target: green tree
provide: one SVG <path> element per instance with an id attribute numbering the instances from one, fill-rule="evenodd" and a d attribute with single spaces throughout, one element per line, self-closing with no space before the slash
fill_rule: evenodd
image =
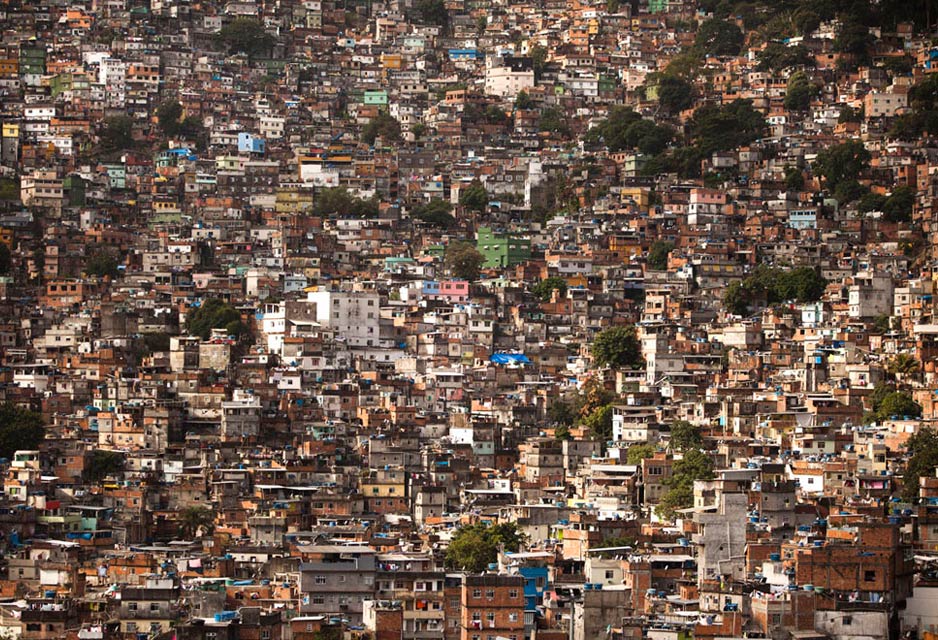
<path id="1" fill-rule="evenodd" d="M 833 197 L 839 203 L 845 204 L 853 202 L 869 193 L 869 189 L 854 179 L 849 179 L 838 183 L 833 193 Z"/>
<path id="2" fill-rule="evenodd" d="M 573 437 L 570 431 L 570 427 L 565 424 L 558 424 L 554 429 L 554 436 L 556 440 L 561 441 L 572 440 Z"/>
<path id="3" fill-rule="evenodd" d="M 583 424 L 588 430 L 591 437 L 596 440 L 605 441 L 611 440 L 613 436 L 613 408 L 611 403 L 597 408 L 584 419 Z"/>
<path id="4" fill-rule="evenodd" d="M 659 517 L 668 520 L 673 520 L 676 514 L 677 510 L 688 508 L 693 506 L 693 484 L 680 483 L 671 486 L 661 498 L 656 508 L 656 511 Z"/>
<path id="5" fill-rule="evenodd" d="M 179 526 L 181 535 L 188 538 L 197 538 L 211 531 L 214 527 L 214 516 L 213 511 L 205 507 L 197 506 L 191 506 L 186 508 L 180 513 Z"/>
<path id="6" fill-rule="evenodd" d="M 183 110 L 181 105 L 178 101 L 170 99 L 161 103 L 157 110 L 158 125 L 165 135 L 169 136 L 173 136 L 178 133 Z"/>
<path id="7" fill-rule="evenodd" d="M 871 192 L 862 197 L 857 204 L 857 208 L 860 213 L 866 213 L 874 211 L 882 211 L 887 199 L 884 195 Z"/>
<path id="8" fill-rule="evenodd" d="M 538 124 L 538 130 L 541 132 L 553 133 L 565 138 L 570 136 L 571 132 L 567 120 L 561 110 L 555 107 L 551 107 L 543 110 L 541 113 Z"/>
<path id="9" fill-rule="evenodd" d="M 556 276 L 552 276 L 540 281 L 531 287 L 531 292 L 540 299 L 545 302 L 550 300 L 554 290 L 558 290 L 560 297 L 565 296 L 568 285 L 563 278 Z"/>
<path id="10" fill-rule="evenodd" d="M 597 366 L 603 367 L 607 366 L 615 368 L 630 367 L 636 367 L 642 365 L 641 347 L 634 326 L 627 327 L 615 327 L 604 330 L 597 335 L 592 346 L 592 356 Z"/>
<path id="11" fill-rule="evenodd" d="M 118 268 L 119 263 L 115 255 L 111 251 L 101 250 L 88 257 L 84 271 L 87 275 L 97 277 L 103 277 L 107 276 L 113 278 L 117 277 L 120 272 Z"/>
<path id="12" fill-rule="evenodd" d="M 745 39 L 744 35 L 737 25 L 727 21 L 714 18 L 706 21 L 698 29 L 694 45 L 695 49 L 708 55 L 719 56 L 735 56 L 740 54 Z"/>
<path id="13" fill-rule="evenodd" d="M 147 333 L 143 335 L 143 339 L 146 346 L 147 351 L 151 354 L 155 352 L 168 352 L 170 349 L 171 339 L 169 334 L 160 332 L 161 333 Z"/>
<path id="14" fill-rule="evenodd" d="M 484 186 L 480 180 L 476 179 L 467 187 L 460 190 L 459 197 L 459 203 L 470 211 L 483 212 L 489 201 L 489 196 Z"/>
<path id="15" fill-rule="evenodd" d="M 915 112 L 928 112 L 938 110 L 938 79 L 932 74 L 926 74 L 923 80 L 913 85 L 909 91 L 908 98 L 908 104 Z"/>
<path id="16" fill-rule="evenodd" d="M 447 25 L 449 18 L 449 13 L 446 7 L 444 0 L 418 0 L 414 6 L 418 18 L 422 23 L 444 27 Z"/>
<path id="17" fill-rule="evenodd" d="M 686 79 L 692 79 L 698 76 L 703 62 L 699 52 L 693 49 L 689 49 L 673 57 L 667 65 L 664 71 L 665 74 Z"/>
<path id="18" fill-rule="evenodd" d="M 670 447 L 675 450 L 684 452 L 693 449 L 698 449 L 702 447 L 703 441 L 699 428 L 687 421 L 683 420 L 678 420 L 671 425 L 670 436 Z"/>
<path id="19" fill-rule="evenodd" d="M 786 189 L 790 191 L 803 191 L 805 184 L 805 179 L 801 170 L 796 167 L 787 166 L 785 170 L 785 181 Z"/>
<path id="20" fill-rule="evenodd" d="M 924 427 L 910 437 L 905 446 L 907 451 L 908 459 L 905 468 L 905 472 L 902 476 L 903 482 L 902 495 L 903 499 L 914 504 L 918 502 L 919 496 L 919 478 L 924 477 L 933 477 L 938 466 L 938 434 L 930 427 Z"/>
<path id="21" fill-rule="evenodd" d="M 824 177 L 828 188 L 833 192 L 841 184 L 856 180 L 862 171 L 867 168 L 872 156 L 860 140 L 850 140 L 849 141 L 824 149 L 818 153 L 814 166 L 815 172 Z"/>
<path id="22" fill-rule="evenodd" d="M 556 400 L 549 405 L 547 412 L 547 416 L 549 424 L 569 427 L 576 421 L 576 413 L 573 407 L 568 403 L 562 400 Z"/>
<path id="23" fill-rule="evenodd" d="M 376 218 L 379 212 L 378 201 L 374 198 L 366 200 L 353 196 L 343 187 L 324 188 L 316 194 L 313 206 L 313 215 L 326 217 L 333 216 L 355 218 Z"/>
<path id="24" fill-rule="evenodd" d="M 668 241 L 658 240 L 653 243 L 650 248 L 648 253 L 647 262 L 648 267 L 657 271 L 662 271 L 667 269 L 669 253 L 674 249 L 674 244 Z"/>
<path id="25" fill-rule="evenodd" d="M 532 64 L 535 78 L 535 82 L 539 82 L 547 66 L 548 50 L 544 47 L 536 43 L 529 51 L 529 54 L 532 59 Z"/>
<path id="26" fill-rule="evenodd" d="M 607 118 L 588 133 L 586 140 L 591 143 L 604 142 L 609 151 L 619 151 L 630 148 L 637 149 L 647 155 L 655 155 L 664 150 L 673 138 L 673 132 L 669 127 L 657 125 L 650 120 L 644 119 L 630 108 L 617 106 L 612 108 Z"/>
<path id="27" fill-rule="evenodd" d="M 44 422 L 40 414 L 21 408 L 10 402 L 0 404 L 0 457 L 11 459 L 16 450 L 34 450 L 38 448 L 44 437 L 45 431 Z"/>
<path id="28" fill-rule="evenodd" d="M 771 42 L 758 55 L 758 61 L 757 69 L 761 71 L 771 71 L 778 73 L 789 68 L 814 66 L 814 61 L 805 45 L 788 46 L 780 43 Z"/>
<path id="29" fill-rule="evenodd" d="M 104 151 L 108 152 L 119 151 L 129 149 L 134 146 L 133 129 L 133 121 L 129 116 L 123 115 L 109 117 L 105 121 L 105 126 L 101 136 L 101 143 Z"/>
<path id="30" fill-rule="evenodd" d="M 750 290 L 745 287 L 743 281 L 734 281 L 729 285 L 724 293 L 723 300 L 724 305 L 729 313 L 739 316 L 743 316 L 749 314 L 749 308 L 753 301 Z"/>
<path id="31" fill-rule="evenodd" d="M 514 104 L 514 108 L 517 110 L 528 110 L 533 109 L 535 105 L 534 101 L 527 92 L 522 90 L 516 96 Z"/>
<path id="32" fill-rule="evenodd" d="M 800 267 L 789 271 L 780 273 L 777 278 L 776 288 L 771 293 L 771 302 L 782 302 L 793 299 L 799 302 L 812 302 L 818 300 L 823 295 L 827 283 L 812 267 Z"/>
<path id="33" fill-rule="evenodd" d="M 2 177 L 0 180 L 0 200 L 9 201 L 18 201 L 20 198 L 20 188 L 19 179 L 12 177 Z"/>
<path id="34" fill-rule="evenodd" d="M 680 76 L 669 74 L 663 74 L 658 81 L 658 103 L 660 107 L 670 114 L 675 114 L 680 112 L 693 106 L 694 100 L 694 89 L 692 84 L 688 81 Z"/>
<path id="35" fill-rule="evenodd" d="M 444 562 L 448 569 L 466 571 L 472 573 L 480 573 L 485 571 L 489 565 L 497 562 L 498 552 L 500 547 L 507 552 L 518 552 L 525 538 L 515 523 L 493 525 L 477 524 L 462 526 L 454 533 L 446 550 Z"/>
<path id="36" fill-rule="evenodd" d="M 443 229 L 449 229 L 455 226 L 456 222 L 455 218 L 451 215 L 452 205 L 441 199 L 434 199 L 429 202 L 419 205 L 413 209 L 411 213 L 412 217 L 425 223 Z"/>
<path id="37" fill-rule="evenodd" d="M 796 35 L 808 36 L 818 29 L 822 20 L 816 11 L 809 5 L 798 7 L 792 14 L 792 22 L 796 30 Z"/>
<path id="38" fill-rule="evenodd" d="M 656 452 L 654 445 L 644 443 L 642 444 L 636 444 L 629 447 L 626 452 L 626 463 L 632 465 L 640 465 L 642 460 L 653 457 Z"/>
<path id="39" fill-rule="evenodd" d="M 716 151 L 731 150 L 750 143 L 761 137 L 764 133 L 767 125 L 762 114 L 754 109 L 751 101 L 738 99 L 727 105 L 704 105 L 696 110 L 690 122 L 691 137 L 702 154 L 708 155 Z"/>
<path id="40" fill-rule="evenodd" d="M 819 300 L 824 293 L 827 282 L 811 267 L 801 267 L 788 271 L 759 265 L 752 274 L 742 281 L 733 282 L 727 289 L 723 298 L 724 304 L 729 312 L 736 315 L 747 315 L 751 307 L 758 304 L 774 304 L 791 300 L 802 302 L 813 302 Z"/>
<path id="41" fill-rule="evenodd" d="M 857 123 L 862 122 L 863 118 L 862 110 L 854 109 L 849 105 L 845 104 L 840 106 L 840 111 L 838 117 L 838 123 Z"/>
<path id="42" fill-rule="evenodd" d="M 900 416 L 920 417 L 922 412 L 921 406 L 916 403 L 908 393 L 896 391 L 886 396 L 879 405 L 877 412 L 879 416 L 880 420 L 886 420 L 896 416 Z"/>
<path id="43" fill-rule="evenodd" d="M 893 192 L 888 196 L 883 204 L 883 213 L 886 220 L 892 222 L 907 222 L 911 221 L 911 216 L 916 197 L 916 192 L 912 187 L 906 186 L 900 186 L 893 190 Z"/>
<path id="44" fill-rule="evenodd" d="M 1 242 L 0 243 L 0 274 L 6 275 L 11 271 L 12 265 L 12 260 L 11 253 L 7 245 Z"/>
<path id="45" fill-rule="evenodd" d="M 888 333 L 891 329 L 891 315 L 886 312 L 875 317 L 873 323 L 875 330 L 881 333 Z"/>
<path id="46" fill-rule="evenodd" d="M 834 51 L 850 55 L 854 60 L 856 64 L 852 66 L 869 64 L 871 60 L 869 50 L 873 42 L 873 37 L 870 33 L 868 27 L 856 20 L 851 18 L 843 21 L 834 42 Z"/>
<path id="47" fill-rule="evenodd" d="M 363 129 L 361 135 L 362 142 L 368 145 L 374 145 L 379 135 L 385 143 L 393 143 L 400 142 L 401 138 L 401 126 L 399 121 L 389 114 L 382 111 L 374 118 L 368 122 Z"/>
<path id="48" fill-rule="evenodd" d="M 509 119 L 505 111 L 497 105 L 488 105 L 484 112 L 484 119 L 487 124 L 494 125 L 506 125 Z"/>
<path id="49" fill-rule="evenodd" d="M 469 242 L 452 242 L 447 247 L 444 256 L 444 264 L 454 277 L 470 281 L 478 280 L 485 257 Z"/>
<path id="50" fill-rule="evenodd" d="M 895 56 L 887 58 L 883 61 L 883 67 L 888 70 L 893 77 L 903 76 L 907 76 L 911 74 L 914 67 L 911 59 L 905 55 Z"/>
<path id="51" fill-rule="evenodd" d="M 900 381 L 917 378 L 921 369 L 919 361 L 912 355 L 905 353 L 900 353 L 887 362 L 887 372 L 893 376 L 898 381 Z"/>
<path id="52" fill-rule="evenodd" d="M 334 626 L 324 626 L 313 634 L 312 640 L 344 640 L 345 635 L 343 633 L 341 624 L 338 623 Z"/>
<path id="53" fill-rule="evenodd" d="M 195 116 L 188 116 L 179 123 L 177 134 L 188 141 L 195 143 L 197 147 L 204 149 L 208 147 L 208 139 L 202 119 Z"/>
<path id="54" fill-rule="evenodd" d="M 662 498 L 657 508 L 658 515 L 666 519 L 673 519 L 677 510 L 693 506 L 693 484 L 695 480 L 709 480 L 713 478 L 713 461 L 709 456 L 696 449 L 690 449 L 684 453 L 681 459 L 675 461 L 672 467 L 672 475 L 667 481 L 668 490 Z"/>
<path id="55" fill-rule="evenodd" d="M 910 394 L 903 391 L 898 391 L 894 383 L 887 382 L 877 384 L 868 399 L 871 408 L 863 417 L 864 423 L 882 422 L 889 419 L 893 416 L 907 416 L 916 417 L 921 416 L 921 406 L 914 402 Z"/>
<path id="56" fill-rule="evenodd" d="M 247 17 L 237 17 L 221 29 L 216 36 L 218 42 L 226 47 L 230 53 L 244 53 L 251 57 L 268 52 L 272 49 L 275 43 L 275 38 L 265 30 L 263 26 L 258 20 Z"/>
<path id="57" fill-rule="evenodd" d="M 195 335 L 200 337 L 204 340 L 208 339 L 213 329 L 218 328 L 225 328 L 229 335 L 239 336 L 247 332 L 247 328 L 242 321 L 240 312 L 229 304 L 219 299 L 211 298 L 203 301 L 201 305 L 190 311 L 187 317 L 187 327 L 190 335 Z"/>
<path id="58" fill-rule="evenodd" d="M 786 94 L 784 102 L 785 108 L 790 111 L 807 111 L 811 102 L 817 94 L 817 89 L 803 72 L 800 71 L 793 74 L 788 80 Z"/>
<path id="59" fill-rule="evenodd" d="M 109 475 L 121 472 L 124 468 L 125 460 L 124 456 L 121 452 L 96 449 L 93 453 L 84 470 L 83 476 L 86 482 L 96 482 L 100 481 Z"/>

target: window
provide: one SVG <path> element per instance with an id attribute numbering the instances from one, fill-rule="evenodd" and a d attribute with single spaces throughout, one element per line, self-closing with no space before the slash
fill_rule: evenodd
<path id="1" fill-rule="evenodd" d="M 508 614 L 508 621 L 511 622 L 517 622 L 518 620 L 518 613 L 514 612 Z"/>
<path id="2" fill-rule="evenodd" d="M 852 616 L 844 616 L 842 619 L 842 623 L 844 626 L 848 626 L 852 625 Z"/>
<path id="3" fill-rule="evenodd" d="M 481 596 L 481 590 L 479 589 L 474 589 L 472 595 L 473 598 L 480 598 Z"/>
<path id="4" fill-rule="evenodd" d="M 490 589 L 488 591 L 487 589 L 485 595 L 487 599 L 494 599 L 495 595 L 495 591 Z"/>
<path id="5" fill-rule="evenodd" d="M 876 580 L 876 570 L 866 570 L 864 573 L 864 580 L 867 582 L 872 582 Z"/>
<path id="6" fill-rule="evenodd" d="M 314 579 L 315 584 L 320 585 L 326 584 L 326 580 L 325 576 L 321 575 L 317 575 Z"/>
<path id="7" fill-rule="evenodd" d="M 493 612 L 487 612 L 486 615 L 486 620 L 489 624 L 494 625 L 495 621 L 495 613 Z"/>
<path id="8" fill-rule="evenodd" d="M 606 570 L 605 573 L 605 579 L 613 579 L 614 575 L 614 571 L 612 570 Z"/>
<path id="9" fill-rule="evenodd" d="M 513 599 L 518 598 L 519 593 L 517 589 L 512 589 L 510 590 L 509 591 L 509 598 Z"/>
<path id="10" fill-rule="evenodd" d="M 160 611 L 160 607 L 159 603 L 154 602 L 149 604 L 149 609 L 151 613 Z"/>
<path id="11" fill-rule="evenodd" d="M 135 602 L 129 602 L 128 605 L 128 611 L 134 612 L 137 611 L 137 603 Z"/>
<path id="12" fill-rule="evenodd" d="M 325 603 L 325 601 L 324 596 L 320 595 L 315 595 L 312 599 L 312 603 L 320 605 Z"/>

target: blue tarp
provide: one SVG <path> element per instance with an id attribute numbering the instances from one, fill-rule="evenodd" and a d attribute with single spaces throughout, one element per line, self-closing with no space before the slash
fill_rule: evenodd
<path id="1" fill-rule="evenodd" d="M 506 365 L 509 364 L 530 364 L 530 360 L 523 354 L 502 353 L 495 353 L 490 357 L 490 361 L 496 364 Z"/>

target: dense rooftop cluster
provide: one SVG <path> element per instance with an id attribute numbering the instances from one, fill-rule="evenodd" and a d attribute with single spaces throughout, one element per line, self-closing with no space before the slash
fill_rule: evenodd
<path id="1" fill-rule="evenodd" d="M 663 640 L 738 638 L 873 640 L 938 637 L 938 310 L 935 195 L 938 187 L 938 53 L 935 4 L 892 0 L 775 0 L 3 0 L 0 14 L 0 636 L 28 640 Z"/>

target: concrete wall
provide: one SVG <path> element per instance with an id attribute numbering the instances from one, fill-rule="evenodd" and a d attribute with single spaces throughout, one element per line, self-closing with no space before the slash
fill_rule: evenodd
<path id="1" fill-rule="evenodd" d="M 885 611 L 881 612 L 867 611 L 846 612 L 832 611 L 815 611 L 815 629 L 828 634 L 835 640 L 885 640 L 888 636 L 888 615 Z"/>

